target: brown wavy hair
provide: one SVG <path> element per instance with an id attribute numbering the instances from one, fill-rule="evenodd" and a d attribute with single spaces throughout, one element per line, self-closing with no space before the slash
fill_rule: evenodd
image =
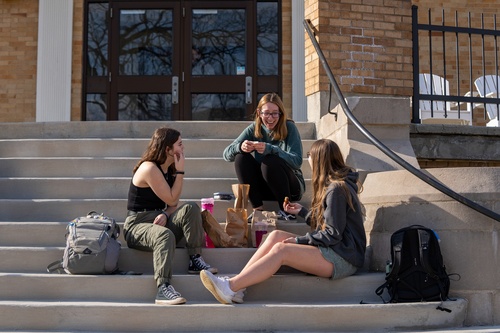
<path id="1" fill-rule="evenodd" d="M 286 121 L 290 119 L 288 119 L 288 115 L 285 109 L 282 101 L 278 94 L 274 93 L 266 93 L 260 100 L 257 106 L 255 113 L 254 120 L 256 124 L 254 132 L 255 137 L 262 138 L 263 136 L 261 128 L 262 124 L 262 120 L 260 116 L 260 113 L 264 104 L 269 103 L 273 103 L 279 108 L 280 116 L 276 125 L 272 132 L 270 133 L 272 140 L 284 140 L 287 136 L 287 132 Z"/>
<path id="2" fill-rule="evenodd" d="M 332 184 L 335 186 L 340 186 L 345 192 L 348 204 L 351 209 L 355 210 L 352 197 L 345 181 L 349 173 L 355 170 L 346 165 L 342 154 L 339 147 L 334 141 L 327 139 L 319 139 L 312 144 L 309 154 L 312 160 L 312 177 L 313 197 L 311 207 L 311 228 L 315 229 L 319 228 L 324 230 L 324 211 L 323 202 L 327 192 L 328 187 Z M 358 193 L 361 193 L 362 185 L 358 180 Z"/>
<path id="3" fill-rule="evenodd" d="M 143 154 L 140 160 L 133 169 L 133 173 L 135 173 L 142 163 L 148 161 L 153 162 L 157 165 L 160 165 L 166 162 L 167 157 L 166 148 L 173 148 L 174 143 L 178 140 L 180 136 L 180 132 L 172 128 L 162 127 L 155 130 L 150 141 L 149 142 L 147 148 Z M 169 172 L 175 172 L 175 167 L 173 163 L 169 168 Z"/>

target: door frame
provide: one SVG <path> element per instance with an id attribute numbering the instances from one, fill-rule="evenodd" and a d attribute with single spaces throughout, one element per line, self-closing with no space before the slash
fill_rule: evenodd
<path id="1" fill-rule="evenodd" d="M 81 114 L 82 120 L 86 120 L 87 102 L 87 94 L 106 94 L 107 109 L 106 120 L 118 120 L 118 93 L 141 93 L 135 89 L 127 88 L 127 78 L 118 77 L 118 48 L 119 43 L 113 42 L 119 38 L 118 8 L 142 9 L 173 8 L 173 39 L 174 49 L 172 63 L 172 75 L 167 78 L 154 78 L 154 76 L 146 76 L 140 79 L 141 87 L 149 88 L 143 93 L 172 93 L 172 76 L 177 76 L 179 80 L 179 103 L 172 105 L 172 120 L 192 120 L 191 109 L 191 93 L 207 91 L 206 87 L 210 87 L 210 91 L 224 93 L 244 93 L 246 76 L 251 76 L 253 83 L 251 99 L 252 103 L 245 106 L 247 118 L 252 115 L 258 102 L 257 97 L 261 94 L 268 92 L 276 92 L 282 95 L 282 5 L 281 0 L 275 0 L 278 6 L 278 74 L 271 76 L 257 76 L 257 10 L 258 2 L 268 2 L 255 0 L 229 1 L 190 1 L 186 0 L 170 1 L 148 0 L 150 1 L 111 0 L 107 1 L 110 20 L 108 35 L 108 76 L 92 77 L 86 74 L 87 60 L 88 5 L 99 1 L 86 0 L 84 4 L 84 37 L 82 69 L 82 110 Z M 226 76 L 199 77 L 194 79 L 189 75 L 191 68 L 191 8 L 245 8 L 247 12 L 246 39 L 246 74 L 238 77 L 230 84 L 226 83 Z"/>

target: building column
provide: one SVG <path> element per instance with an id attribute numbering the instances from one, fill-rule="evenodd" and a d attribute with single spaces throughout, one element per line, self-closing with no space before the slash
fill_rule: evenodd
<path id="1" fill-rule="evenodd" d="M 36 122 L 70 121 L 71 111 L 71 74 L 72 52 L 73 12 L 73 1 L 63 0 L 39 0 L 38 50 L 37 69 L 36 114 Z"/>

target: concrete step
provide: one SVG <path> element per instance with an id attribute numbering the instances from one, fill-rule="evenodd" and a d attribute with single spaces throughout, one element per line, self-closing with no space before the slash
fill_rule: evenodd
<path id="1" fill-rule="evenodd" d="M 41 302 L 37 301 L 0 301 L 0 325 L 3 331 L 32 330 L 37 331 L 136 332 L 309 332 L 398 332 L 462 326 L 467 301 L 463 299 L 451 302 L 446 302 L 442 305 L 450 309 L 451 313 L 436 310 L 436 303 L 381 304 L 340 304 L 328 302 L 282 303 L 282 301 L 249 303 L 238 305 L 224 305 L 212 303 L 190 302 L 184 305 L 163 307 L 149 303 L 141 303 L 74 301 Z"/>
<path id="2" fill-rule="evenodd" d="M 24 177 L 49 178 L 68 177 L 80 177 L 84 178 L 101 177 L 131 177 L 133 168 L 139 160 L 137 157 L 12 157 L 10 158 L 0 158 L 0 176 L 5 177 L 21 178 Z M 201 178 L 236 178 L 234 167 L 234 163 L 225 162 L 221 157 L 192 157 L 186 159 L 185 170 L 187 176 Z M 302 170 L 305 178 L 310 178 L 311 174 L 311 170 L 307 160 L 304 160 Z M 36 168 L 32 167 L 36 164 Z"/>
<path id="3" fill-rule="evenodd" d="M 122 199 L 126 198 L 130 183 L 131 177 L 103 177 L 81 178 L 36 178 L 0 178 L 0 199 L 86 199 L 91 198 Z M 214 192 L 224 191 L 226 192 L 231 190 L 231 185 L 238 182 L 236 178 L 192 178 L 188 176 L 184 178 L 183 197 L 212 197 Z"/>
<path id="4" fill-rule="evenodd" d="M 51 139 L 23 139 L 0 139 L 0 157 L 91 157 L 96 158 L 101 157 L 105 158 L 116 157 L 129 157 L 139 159 L 147 146 L 149 139 L 113 138 Z M 234 139 L 219 139 L 215 138 L 209 139 L 182 138 L 187 157 L 217 157 L 222 158 L 222 154 L 224 150 Z M 304 155 L 309 149 L 314 140 L 312 139 L 302 139 Z"/>
<path id="5" fill-rule="evenodd" d="M 42 273 L 46 272 L 46 267 L 51 263 L 62 259 L 65 243 L 65 232 L 56 234 L 59 236 L 59 241 L 57 246 L 0 246 L 0 254 L 3 259 L 0 263 L 0 272 L 17 273 Z M 213 266 L 218 268 L 221 273 L 228 274 L 239 272 L 254 253 L 256 249 L 251 248 L 204 248 L 202 254 L 205 260 Z M 152 253 L 128 248 L 122 239 L 122 247 L 120 252 L 119 265 L 120 269 L 126 271 L 133 271 L 148 274 L 153 274 L 153 266 Z M 188 254 L 184 247 L 176 248 L 172 269 L 174 274 L 187 274 L 188 264 Z M 305 227 L 295 229 L 299 231 Z M 32 239 L 35 235 L 30 235 Z M 183 241 L 180 245 L 184 245 Z"/>
<path id="6" fill-rule="evenodd" d="M 87 199 L 92 198 L 115 199 L 122 199 L 126 198 L 130 184 L 131 177 L 104 177 L 82 178 L 36 178 L 0 178 L 0 199 Z M 215 192 L 227 192 L 232 193 L 232 184 L 238 183 L 237 178 L 193 178 L 186 176 L 184 179 L 184 184 L 182 194 L 182 198 L 197 198 L 212 197 Z M 310 194 L 306 191 L 303 196 L 302 200 L 307 200 Z"/>
<path id="7" fill-rule="evenodd" d="M 21 301 L 38 300 L 43 302 L 60 300 L 67 301 L 152 303 L 157 291 L 153 276 L 149 274 L 141 275 L 82 275 L 48 274 L 0 273 L 0 300 Z M 274 303 L 278 299 L 283 303 L 298 303 L 302 304 L 313 303 L 350 304 L 358 304 L 362 301 L 368 303 L 379 304 L 384 302 L 375 294 L 375 289 L 384 282 L 384 276 L 379 273 L 370 273 L 354 275 L 348 278 L 334 281 L 324 278 L 320 278 L 299 273 L 288 273 L 286 274 L 276 274 L 266 281 L 248 288 L 245 294 L 244 302 L 267 303 Z M 214 297 L 203 286 L 198 275 L 175 274 L 171 282 L 178 291 L 191 303 L 216 303 Z"/>
<path id="8" fill-rule="evenodd" d="M 86 199 L 0 199 L 0 221 L 10 222 L 14 221 L 19 222 L 31 222 L 35 221 L 44 222 L 67 222 L 76 217 L 84 215 L 91 211 L 95 211 L 111 217 L 118 221 L 125 221 L 127 210 L 127 201 L 125 198 L 119 199 L 90 198 Z M 234 201 L 216 200 L 215 203 L 213 216 L 220 222 L 225 221 L 227 208 L 234 207 Z M 264 209 L 274 211 L 278 209 L 277 202 L 264 201 Z M 310 205 L 307 192 L 300 202 L 307 207 Z M 181 203 L 189 201 L 193 201 L 201 205 L 200 200 L 201 197 L 190 199 L 181 199 Z M 251 211 L 251 205 L 248 205 L 248 210 Z M 200 191 L 198 195 L 205 193 Z M 210 192 L 207 196 L 211 196 Z"/>
<path id="9" fill-rule="evenodd" d="M 463 327 L 467 305 L 465 298 L 443 303 L 452 313 L 435 310 L 438 303 L 383 304 L 374 291 L 384 280 L 384 273 L 367 272 L 366 267 L 356 275 L 337 281 L 310 276 L 285 267 L 267 281 L 248 288 L 245 304 L 225 306 L 217 303 L 201 284 L 198 276 L 187 274 L 188 256 L 185 248 L 177 248 L 174 258 L 172 283 L 188 300 L 187 305 L 166 307 L 153 305 L 156 289 L 153 277 L 152 253 L 127 248 L 123 239 L 119 265 L 121 270 L 142 272 L 139 276 L 111 276 L 46 274 L 46 265 L 62 258 L 67 222 L 92 210 L 113 217 L 122 225 L 126 212 L 126 198 L 132 169 L 144 150 L 154 130 L 163 125 L 171 126 L 181 131 L 187 154 L 186 179 L 181 201 L 200 202 L 200 198 L 212 196 L 214 192 L 231 192 L 231 185 L 236 182 L 233 164 L 222 161 L 222 151 L 250 122 L 190 122 L 88 122 L 0 124 L 0 195 L 0 323 L 0 332 L 14 331 L 160 332 L 202 331 L 209 332 L 291 331 L 302 332 L 358 331 L 363 332 L 418 330 L 456 327 Z M 238 249 L 203 249 L 203 257 L 223 275 L 238 273 L 256 250 L 252 248 Z M 308 151 L 316 136 L 314 123 L 297 123 L 303 142 L 304 153 Z M 303 235 L 309 228 L 300 219 L 296 222 L 279 222 L 278 228 Z M 234 201 L 216 200 L 214 215 L 220 222 L 225 221 L 226 209 L 233 206 Z M 302 167 L 306 178 L 310 178 L 310 168 L 305 160 Z M 266 201 L 265 210 L 277 210 L 276 203 Z M 311 194 L 307 192 L 301 202 L 308 207 Z"/>
<path id="10" fill-rule="evenodd" d="M 149 139 L 157 127 L 165 126 L 174 128 L 181 132 L 182 138 L 200 138 L 207 139 L 211 138 L 222 139 L 234 139 L 252 122 L 248 121 L 219 121 L 215 122 L 205 121 L 118 121 L 114 122 L 100 121 L 84 122 L 73 121 L 69 122 L 61 122 L 31 123 L 27 122 L 19 123 L 0 123 L 0 139 L 24 138 L 25 139 L 55 139 L 66 138 L 70 139 L 81 138 L 144 138 Z M 316 135 L 315 124 L 306 122 L 295 122 L 296 125 L 301 135 L 301 139 L 315 139 Z"/>
<path id="11" fill-rule="evenodd" d="M 62 235 L 62 244 L 58 247 L 0 247 L 0 253 L 3 259 L 0 265 L 0 272 L 9 273 L 47 273 L 46 267 L 51 263 L 62 259 L 64 247 L 64 235 Z M 218 268 L 221 274 L 231 274 L 238 273 L 244 266 L 256 250 L 253 248 L 205 248 L 202 253 L 204 259 L 213 266 Z M 124 242 L 120 253 L 119 266 L 120 270 L 127 271 L 132 271 L 147 274 L 153 274 L 153 261 L 152 253 L 128 248 Z M 189 260 L 187 252 L 185 248 L 177 248 L 175 254 L 172 269 L 174 274 L 187 274 Z"/>
<path id="12" fill-rule="evenodd" d="M 0 247 L 56 247 L 64 245 L 66 230 L 68 222 L 7 222 L 0 222 Z M 284 230 L 297 234 L 304 234 L 311 228 L 302 221 L 302 218 L 295 222 L 278 220 L 277 223 L 277 229 Z M 123 233 L 123 222 L 118 222 L 121 231 L 118 240 L 125 244 Z M 223 229 L 225 225 L 225 220 L 218 220 Z"/>

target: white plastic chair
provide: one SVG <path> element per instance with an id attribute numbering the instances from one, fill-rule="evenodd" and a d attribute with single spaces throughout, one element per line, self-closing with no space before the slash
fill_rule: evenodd
<path id="1" fill-rule="evenodd" d="M 458 103 L 441 101 L 432 101 L 433 108 L 431 113 L 431 100 L 420 100 L 419 108 L 420 110 L 420 118 L 423 123 L 443 123 L 467 125 L 472 123 L 471 114 L 470 110 L 465 109 L 460 111 L 460 119 L 459 116 L 458 110 L 452 108 L 452 106 L 456 106 Z M 419 74 L 419 86 L 420 94 L 437 95 L 449 95 L 449 81 L 442 77 L 434 74 L 421 73 L 423 74 Z M 446 111 L 446 118 L 445 115 L 445 109 Z"/>
<path id="2" fill-rule="evenodd" d="M 480 77 L 476 79 L 474 83 L 478 93 L 480 97 L 485 97 L 498 98 L 499 92 L 497 84 L 497 79 L 500 83 L 500 78 L 496 75 L 486 75 Z M 499 127 L 499 122 L 497 110 L 497 104 L 492 104 L 486 103 L 486 109 L 489 120 L 486 126 L 493 127 Z M 481 102 L 480 104 L 476 104 L 476 106 L 485 106 Z"/>

